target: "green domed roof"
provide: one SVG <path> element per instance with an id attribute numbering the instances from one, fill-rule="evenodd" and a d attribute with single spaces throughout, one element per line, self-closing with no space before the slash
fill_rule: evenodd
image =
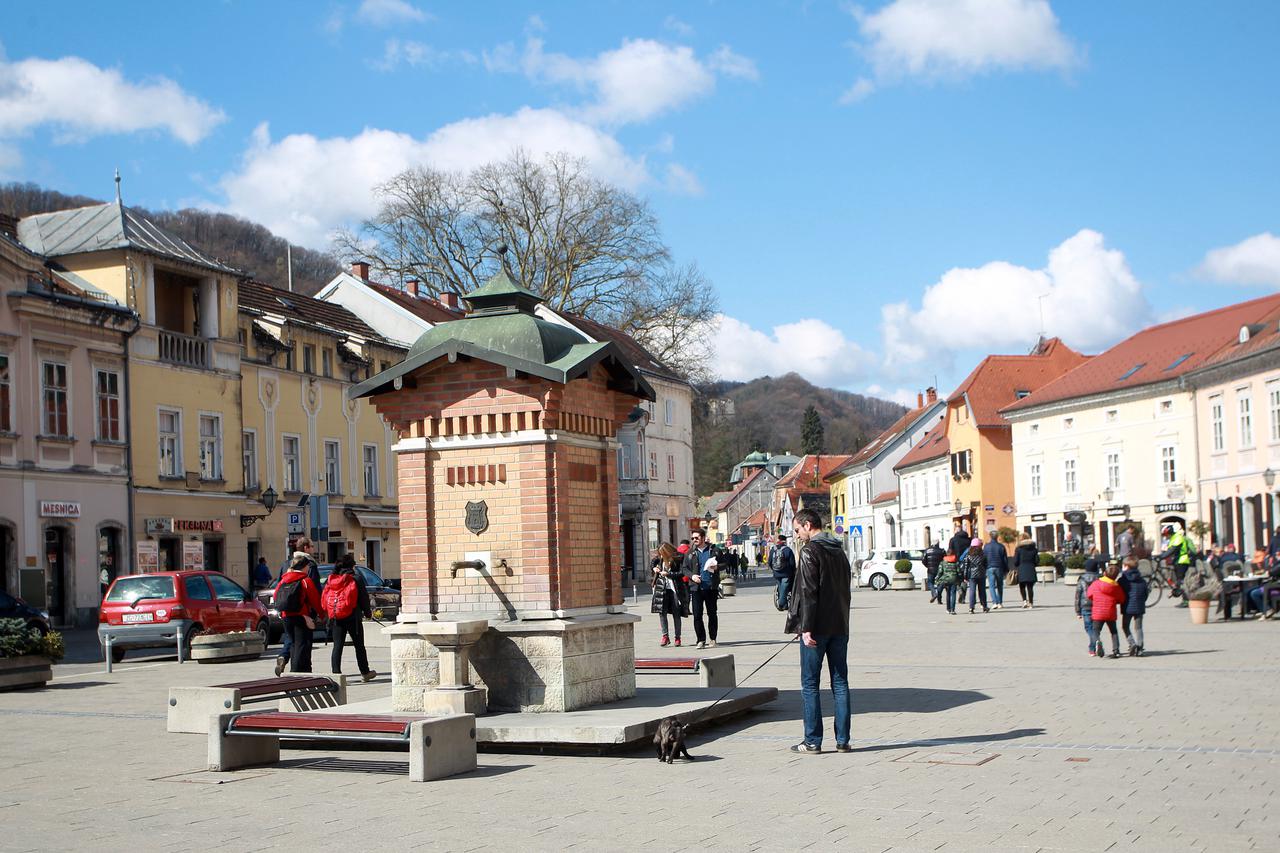
<path id="1" fill-rule="evenodd" d="M 769 459 L 768 455 L 762 451 L 755 451 L 750 454 L 744 459 L 742 464 L 746 465 L 757 464 L 763 465 L 767 463 Z"/>

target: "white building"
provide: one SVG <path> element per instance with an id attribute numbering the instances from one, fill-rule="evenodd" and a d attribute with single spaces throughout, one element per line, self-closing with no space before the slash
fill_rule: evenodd
<path id="1" fill-rule="evenodd" d="M 952 519 L 955 514 L 952 505 L 951 479 L 949 467 L 949 444 L 944 420 L 925 434 L 894 468 L 898 476 L 901 530 L 901 547 L 909 549 L 923 549 L 936 542 L 941 542 L 944 547 L 953 530 Z"/>

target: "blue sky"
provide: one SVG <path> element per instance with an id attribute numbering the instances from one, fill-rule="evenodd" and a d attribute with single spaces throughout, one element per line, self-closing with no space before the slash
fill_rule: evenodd
<path id="1" fill-rule="evenodd" d="M 414 0 L 105 4 L 50 1 L 7 8 L 0 32 L 0 176 L 106 198 L 119 165 L 127 202 L 155 208 L 201 205 L 242 214 L 304 244 L 323 247 L 329 230 L 371 211 L 370 185 L 415 162 L 463 169 L 518 144 L 533 151 L 564 149 L 588 158 L 599 173 L 650 199 L 679 261 L 696 261 L 718 288 L 724 314 L 717 340 L 722 374 L 738 379 L 793 369 L 820 383 L 906 399 L 935 379 L 946 393 L 985 352 L 1025 352 L 1041 327 L 1088 351 L 1098 351 L 1137 327 L 1280 288 L 1280 186 L 1276 163 L 1280 3 L 1065 3 L 1059 0 L 897 0 L 856 6 L 832 2 L 443 4 Z"/>

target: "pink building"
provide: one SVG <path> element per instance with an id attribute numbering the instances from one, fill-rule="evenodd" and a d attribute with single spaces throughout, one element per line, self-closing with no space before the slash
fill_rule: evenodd
<path id="1" fill-rule="evenodd" d="M 12 220 L 0 220 L 0 589 L 48 611 L 54 625 L 93 624 L 103 590 L 127 556 L 129 507 L 126 339 L 138 325 L 135 314 L 71 273 L 57 272 L 15 240 Z"/>

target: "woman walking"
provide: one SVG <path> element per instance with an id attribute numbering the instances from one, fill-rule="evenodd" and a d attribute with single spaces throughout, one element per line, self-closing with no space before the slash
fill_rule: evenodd
<path id="1" fill-rule="evenodd" d="M 973 614 L 980 598 L 983 612 L 989 612 L 987 593 L 987 562 L 980 539 L 974 538 L 964 556 L 962 562 L 964 569 L 964 576 L 968 583 L 969 607 L 969 613 Z"/>
<path id="2" fill-rule="evenodd" d="M 662 631 L 660 646 L 667 647 L 670 643 L 668 615 L 674 618 L 674 646 L 682 646 L 681 633 L 681 618 L 689 616 L 689 597 L 687 579 L 681 575 L 677 549 L 664 542 L 660 547 L 652 569 L 651 581 L 653 592 L 650 612 L 658 614 Z"/>
<path id="3" fill-rule="evenodd" d="M 1024 535 L 1019 541 L 1014 556 L 1014 565 L 1017 572 L 1017 579 L 1024 610 L 1034 608 L 1034 587 L 1037 581 L 1038 565 L 1038 548 L 1029 536 Z"/>

